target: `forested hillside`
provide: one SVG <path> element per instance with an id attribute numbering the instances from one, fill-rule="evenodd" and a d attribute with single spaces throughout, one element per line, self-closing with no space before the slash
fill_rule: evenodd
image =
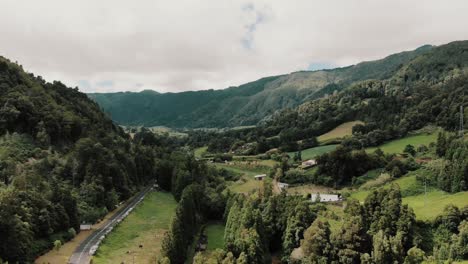
<path id="1" fill-rule="evenodd" d="M 430 51 L 417 57 L 404 65 L 389 78 L 382 80 L 368 80 L 357 82 L 330 96 L 306 102 L 296 108 L 279 111 L 255 128 L 208 134 L 195 131 L 191 132 L 191 144 L 198 146 L 207 145 L 212 152 L 237 151 L 247 154 L 262 153 L 270 149 L 278 147 L 285 151 L 291 151 L 309 148 L 317 145 L 317 137 L 346 122 L 359 120 L 364 123 L 353 126 L 353 137 L 346 140 L 345 144 L 360 148 L 378 145 L 391 139 L 402 137 L 410 131 L 418 129 L 430 124 L 454 131 L 459 127 L 460 106 L 465 105 L 465 116 L 467 116 L 468 91 L 468 41 L 459 41 L 431 49 Z"/>
<path id="2" fill-rule="evenodd" d="M 172 93 L 159 93 L 152 91 L 145 91 L 138 93 L 127 92 L 95 94 L 88 94 L 118 123 L 124 125 L 166 126 L 182 128 L 207 127 L 230 127 L 256 124 L 261 120 L 284 108 L 293 108 L 306 101 L 316 99 L 343 89 L 355 82 L 370 79 L 384 80 L 390 77 L 404 65 L 419 55 L 430 51 L 433 46 L 423 46 L 413 51 L 398 53 L 377 61 L 365 62 L 352 66 L 330 70 L 310 71 L 297 72 L 285 75 L 263 78 L 259 80 L 236 87 L 232 87 L 222 90 L 209 90 L 192 92 Z"/>
<path id="3" fill-rule="evenodd" d="M 121 201 L 130 197 L 143 184 L 155 178 L 155 157 L 158 151 L 131 142 L 126 134 L 117 126 L 99 109 L 98 105 L 76 89 L 66 87 L 59 82 L 47 83 L 41 77 L 26 73 L 20 66 L 0 56 L 0 259 L 12 263 L 28 263 L 35 257 L 52 247 L 55 240 L 66 241 L 72 238 L 79 230 L 80 222 L 93 223 L 115 207 Z"/>

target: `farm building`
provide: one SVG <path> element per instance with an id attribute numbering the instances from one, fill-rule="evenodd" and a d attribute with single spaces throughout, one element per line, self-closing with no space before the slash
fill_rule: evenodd
<path id="1" fill-rule="evenodd" d="M 310 168 L 316 165 L 317 164 L 316 160 L 310 159 L 312 160 L 307 160 L 302 162 L 301 167 L 304 169 Z"/>
<path id="2" fill-rule="evenodd" d="M 285 183 L 278 182 L 277 184 L 279 189 L 282 190 L 283 190 L 283 187 L 285 189 L 289 187 L 289 184 Z"/>
<path id="3" fill-rule="evenodd" d="M 341 201 L 342 199 L 340 194 L 323 194 L 317 193 L 315 194 L 311 194 L 311 200 L 312 202 L 316 202 L 318 198 L 320 198 L 320 202 L 334 202 Z"/>
<path id="4" fill-rule="evenodd" d="M 262 180 L 266 177 L 266 174 L 260 174 L 262 175 L 258 175 L 254 176 L 255 180 L 261 181 Z"/>
<path id="5" fill-rule="evenodd" d="M 82 224 L 81 223 L 80 228 L 81 231 L 86 230 L 90 230 L 91 228 L 91 224 Z"/>

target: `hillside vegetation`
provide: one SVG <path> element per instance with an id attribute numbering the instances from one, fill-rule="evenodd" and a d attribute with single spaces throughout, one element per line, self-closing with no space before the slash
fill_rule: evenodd
<path id="1" fill-rule="evenodd" d="M 138 140 L 134 142 L 100 110 L 99 106 L 84 94 L 59 82 L 47 83 L 39 76 L 25 72 L 20 66 L 0 56 L 0 262 L 5 261 L 12 263 L 29 263 L 37 256 L 73 238 L 79 230 L 80 223 L 95 223 L 120 203 L 136 193 L 140 187 L 156 179 L 156 162 L 162 160 L 162 153 L 170 153 L 160 140 L 158 149 L 142 145 L 140 134 L 134 137 Z"/>
<path id="2" fill-rule="evenodd" d="M 99 93 L 87 94 L 94 100 L 118 123 L 124 125 L 166 126 L 173 127 L 231 127 L 255 124 L 266 117 L 271 115 L 279 109 L 294 107 L 306 101 L 316 99 L 343 89 L 356 81 L 371 79 L 385 79 L 390 77 L 404 65 L 417 56 L 426 52 L 432 48 L 431 46 L 424 46 L 416 50 L 395 54 L 380 60 L 369 62 L 365 62 L 352 66 L 330 70 L 296 72 L 285 75 L 268 77 L 236 87 L 232 87 L 222 90 L 210 90 L 175 93 L 160 93 L 150 90 L 139 92 Z"/>

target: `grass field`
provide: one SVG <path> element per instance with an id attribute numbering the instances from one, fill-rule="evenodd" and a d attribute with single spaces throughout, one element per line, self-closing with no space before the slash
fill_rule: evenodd
<path id="1" fill-rule="evenodd" d="M 308 184 L 303 184 L 305 185 L 293 186 L 286 189 L 288 194 L 302 195 L 314 193 L 329 193 L 334 190 L 332 188 L 320 185 Z"/>
<path id="2" fill-rule="evenodd" d="M 303 150 L 301 152 L 302 160 L 306 160 L 315 158 L 315 157 L 331 151 L 335 150 L 338 145 L 334 144 L 336 145 L 330 145 L 320 146 Z M 294 157 L 294 154 L 297 152 L 288 152 L 288 154 L 290 157 Z"/>
<path id="3" fill-rule="evenodd" d="M 159 253 L 163 236 L 168 229 L 176 208 L 177 203 L 170 193 L 158 192 L 152 192 L 147 195 L 143 202 L 139 204 L 131 214 L 115 228 L 103 242 L 98 250 L 96 255 L 93 259 L 93 264 L 106 263 L 132 263 L 133 259 L 137 263 L 155 263 Z"/>
<path id="4" fill-rule="evenodd" d="M 403 203 L 409 205 L 414 211 L 416 215 L 417 219 L 426 220 L 434 219 L 438 215 L 442 212 L 446 205 L 451 204 L 455 205 L 460 208 L 468 205 L 468 192 L 462 192 L 451 194 L 438 190 L 433 190 L 429 192 L 428 191 L 427 196 L 423 194 L 415 196 L 411 196 L 403 198 Z"/>
<path id="5" fill-rule="evenodd" d="M 317 138 L 318 141 L 321 142 L 333 139 L 343 138 L 344 137 L 352 134 L 352 127 L 357 124 L 363 124 L 363 122 L 361 121 L 352 121 L 350 122 L 346 122 L 342 124 L 330 131 L 322 135 Z"/>
<path id="6" fill-rule="evenodd" d="M 219 168 L 223 168 L 227 170 L 242 174 L 241 179 L 235 182 L 231 182 L 231 183 L 228 187 L 232 192 L 241 193 L 248 193 L 254 190 L 262 188 L 263 181 L 259 181 L 255 180 L 253 176 L 260 174 L 266 174 L 268 171 L 268 167 L 262 166 L 254 167 L 250 168 L 242 166 L 231 165 L 218 163 L 215 163 L 215 166 Z M 265 177 L 264 181 L 271 182 L 271 178 Z"/>
<path id="7" fill-rule="evenodd" d="M 196 158 L 202 158 L 203 154 L 205 154 L 207 151 L 208 147 L 206 146 L 202 147 L 200 147 L 195 149 L 194 152 L 195 159 Z"/>
<path id="8" fill-rule="evenodd" d="M 426 134 L 412 135 L 399 139 L 391 141 L 379 146 L 378 148 L 379 148 L 386 153 L 402 153 L 406 145 L 410 144 L 416 147 L 422 144 L 427 145 L 432 142 L 435 142 L 437 138 L 437 133 L 432 133 L 430 134 Z M 378 147 L 373 147 L 371 148 L 367 148 L 366 150 L 367 152 L 371 152 L 375 151 Z"/>
<path id="9" fill-rule="evenodd" d="M 461 207 L 468 205 L 468 192 L 463 192 L 452 194 L 441 191 L 434 188 L 427 188 L 427 195 L 424 194 L 424 185 L 416 180 L 416 172 L 411 173 L 407 176 L 400 178 L 384 185 L 383 188 L 388 188 L 393 183 L 399 184 L 403 199 L 402 198 L 403 204 L 407 204 L 414 210 L 417 219 L 424 220 L 431 220 L 433 219 L 442 212 L 446 205 L 451 204 Z M 367 190 L 363 191 L 357 191 L 352 193 L 350 197 L 363 201 L 372 190 Z M 415 195 L 411 195 L 411 193 L 415 193 Z"/>
<path id="10" fill-rule="evenodd" d="M 225 226 L 221 223 L 213 222 L 215 223 L 209 223 L 206 225 L 205 232 L 208 238 L 208 241 L 207 250 L 214 250 L 220 248 L 220 249 L 224 248 L 224 234 Z"/>

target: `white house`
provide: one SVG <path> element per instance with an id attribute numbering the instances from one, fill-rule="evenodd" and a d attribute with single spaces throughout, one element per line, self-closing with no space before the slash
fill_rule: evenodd
<path id="1" fill-rule="evenodd" d="M 262 180 L 266 177 L 266 174 L 260 174 L 262 175 L 258 175 L 254 176 L 255 180 L 261 181 Z"/>
<path id="2" fill-rule="evenodd" d="M 80 230 L 83 230 L 81 231 L 86 230 L 90 230 L 92 225 L 90 224 L 81 224 L 80 226 Z"/>
<path id="3" fill-rule="evenodd" d="M 338 194 L 326 194 L 314 193 L 316 194 L 311 194 L 311 200 L 312 202 L 316 202 L 319 195 L 320 199 L 320 202 L 333 202 L 340 201 L 342 200 L 340 195 Z"/>

